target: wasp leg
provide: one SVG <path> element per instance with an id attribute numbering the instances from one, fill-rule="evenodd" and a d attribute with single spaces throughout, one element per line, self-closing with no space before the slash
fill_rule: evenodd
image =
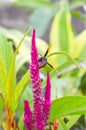
<path id="1" fill-rule="evenodd" d="M 56 70 L 51 64 L 47 62 L 48 65 L 54 70 L 55 70 L 58 74 L 59 70 Z"/>
<path id="2" fill-rule="evenodd" d="M 47 63 L 51 68 L 55 70 L 55 69 L 51 64 L 47 62 Z"/>

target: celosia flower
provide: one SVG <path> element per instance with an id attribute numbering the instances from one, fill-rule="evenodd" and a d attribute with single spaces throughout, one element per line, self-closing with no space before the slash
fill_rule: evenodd
<path id="1" fill-rule="evenodd" d="M 39 104 L 43 104 L 41 103 L 42 101 L 42 90 L 40 78 L 39 71 L 38 55 L 37 48 L 36 47 L 35 36 L 36 34 L 34 29 L 33 31 L 32 39 L 31 52 L 31 59 L 30 70 L 32 85 L 33 92 L 34 102 L 34 124 L 36 127 L 36 120 L 35 122 L 36 118 L 37 113 L 36 115 L 38 109 L 37 106 L 38 102 Z M 40 109 L 42 109 L 41 107 Z"/>
<path id="2" fill-rule="evenodd" d="M 31 111 L 27 101 L 24 102 L 25 109 L 23 110 L 25 111 L 24 116 L 24 121 L 26 128 L 26 130 L 34 130 L 32 129 L 40 130 L 44 130 L 45 125 L 46 126 L 48 118 L 49 118 L 49 115 L 51 103 L 50 96 L 51 90 L 50 77 L 48 72 L 47 76 L 47 80 L 45 92 L 44 96 L 44 100 L 42 97 L 42 89 L 40 76 L 39 69 L 38 54 L 36 46 L 35 38 L 36 32 L 35 34 L 35 30 L 33 30 L 32 38 L 31 53 L 31 57 L 30 72 L 31 79 L 32 85 L 33 95 L 34 99 L 32 100 L 34 100 L 33 109 L 34 109 L 32 113 Z"/>

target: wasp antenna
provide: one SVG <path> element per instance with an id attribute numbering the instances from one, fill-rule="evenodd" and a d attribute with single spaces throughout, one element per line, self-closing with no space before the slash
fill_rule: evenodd
<path id="1" fill-rule="evenodd" d="M 44 53 L 44 57 L 46 57 L 49 51 L 51 46 L 50 45 L 47 49 L 45 55 Z"/>

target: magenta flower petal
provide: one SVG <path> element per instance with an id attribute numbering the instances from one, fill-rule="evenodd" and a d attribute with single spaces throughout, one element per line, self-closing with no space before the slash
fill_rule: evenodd
<path id="1" fill-rule="evenodd" d="M 32 111 L 31 111 L 27 100 L 25 100 L 24 103 L 24 122 L 26 129 L 27 130 L 31 130 L 32 126 Z"/>
<path id="2" fill-rule="evenodd" d="M 50 100 L 51 93 L 51 89 L 50 76 L 48 72 L 47 74 L 47 78 L 46 87 L 44 95 L 43 106 L 43 116 L 45 125 L 47 125 L 47 121 L 49 117 L 51 104 L 51 98 Z"/>

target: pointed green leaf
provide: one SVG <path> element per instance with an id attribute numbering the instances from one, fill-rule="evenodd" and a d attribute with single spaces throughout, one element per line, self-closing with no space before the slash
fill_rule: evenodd
<path id="1" fill-rule="evenodd" d="M 16 108 L 18 104 L 18 102 L 20 98 L 22 95 L 22 94 L 26 88 L 28 84 L 30 81 L 30 74 L 29 69 L 20 81 L 19 81 L 14 92 L 14 98 L 13 109 L 17 109 Z"/>
<path id="2" fill-rule="evenodd" d="M 51 53 L 54 52 L 59 51 L 63 51 L 67 52 L 73 56 L 75 55 L 73 55 L 74 51 L 74 43 L 75 45 L 74 40 L 74 36 L 71 23 L 71 15 L 68 9 L 66 8 L 64 9 L 63 9 L 58 12 L 57 13 L 54 18 L 51 29 L 50 36 L 50 42 L 52 49 L 51 48 Z M 59 60 L 56 55 L 54 58 L 55 59 L 51 59 L 51 63 L 55 65 L 56 68 L 58 64 L 63 63 L 61 62 L 65 60 L 64 58 L 62 61 L 62 56 Z"/>
<path id="3" fill-rule="evenodd" d="M 16 85 L 16 78 L 15 65 L 15 61 L 14 56 L 12 60 L 12 61 L 8 75 L 6 83 L 6 90 L 7 92 L 6 99 L 10 106 L 11 106 L 12 101 L 14 93 L 14 92 Z"/>
<path id="4" fill-rule="evenodd" d="M 74 46 L 73 39 L 74 41 L 74 36 L 71 23 L 71 15 L 69 11 L 67 10 L 69 9 L 62 9 L 64 10 L 60 10 L 59 13 L 58 11 L 53 21 L 51 29 L 50 38 L 50 43 L 54 48 L 55 46 L 57 50 L 66 51 L 66 52 L 70 52 L 72 50 L 69 50 L 69 47 L 74 47 L 73 44 Z"/>
<path id="5" fill-rule="evenodd" d="M 61 98 L 60 98 L 54 101 L 53 102 L 51 107 L 50 116 L 49 122 L 50 121 L 52 121 L 60 117 L 62 117 L 68 115 L 74 115 L 72 114 L 77 115 L 86 114 L 86 97 L 76 96 L 69 96 Z"/>
<path id="6" fill-rule="evenodd" d="M 25 89 L 30 81 L 30 74 L 29 69 L 20 81 L 19 80 L 17 87 L 16 85 L 15 94 L 15 101 L 18 101 L 22 94 Z"/>
<path id="7" fill-rule="evenodd" d="M 22 38 L 18 45 L 18 48 L 17 46 L 16 50 L 14 54 L 14 56 L 12 60 L 12 61 L 9 72 L 6 84 L 7 92 L 7 97 L 6 98 L 10 106 L 12 105 L 14 95 L 14 91 L 16 86 L 16 77 L 15 66 L 15 62 L 16 56 L 18 52 L 18 50 L 20 46 L 22 43 L 22 42 L 28 33 L 29 31 L 28 29 L 25 34 Z"/>

